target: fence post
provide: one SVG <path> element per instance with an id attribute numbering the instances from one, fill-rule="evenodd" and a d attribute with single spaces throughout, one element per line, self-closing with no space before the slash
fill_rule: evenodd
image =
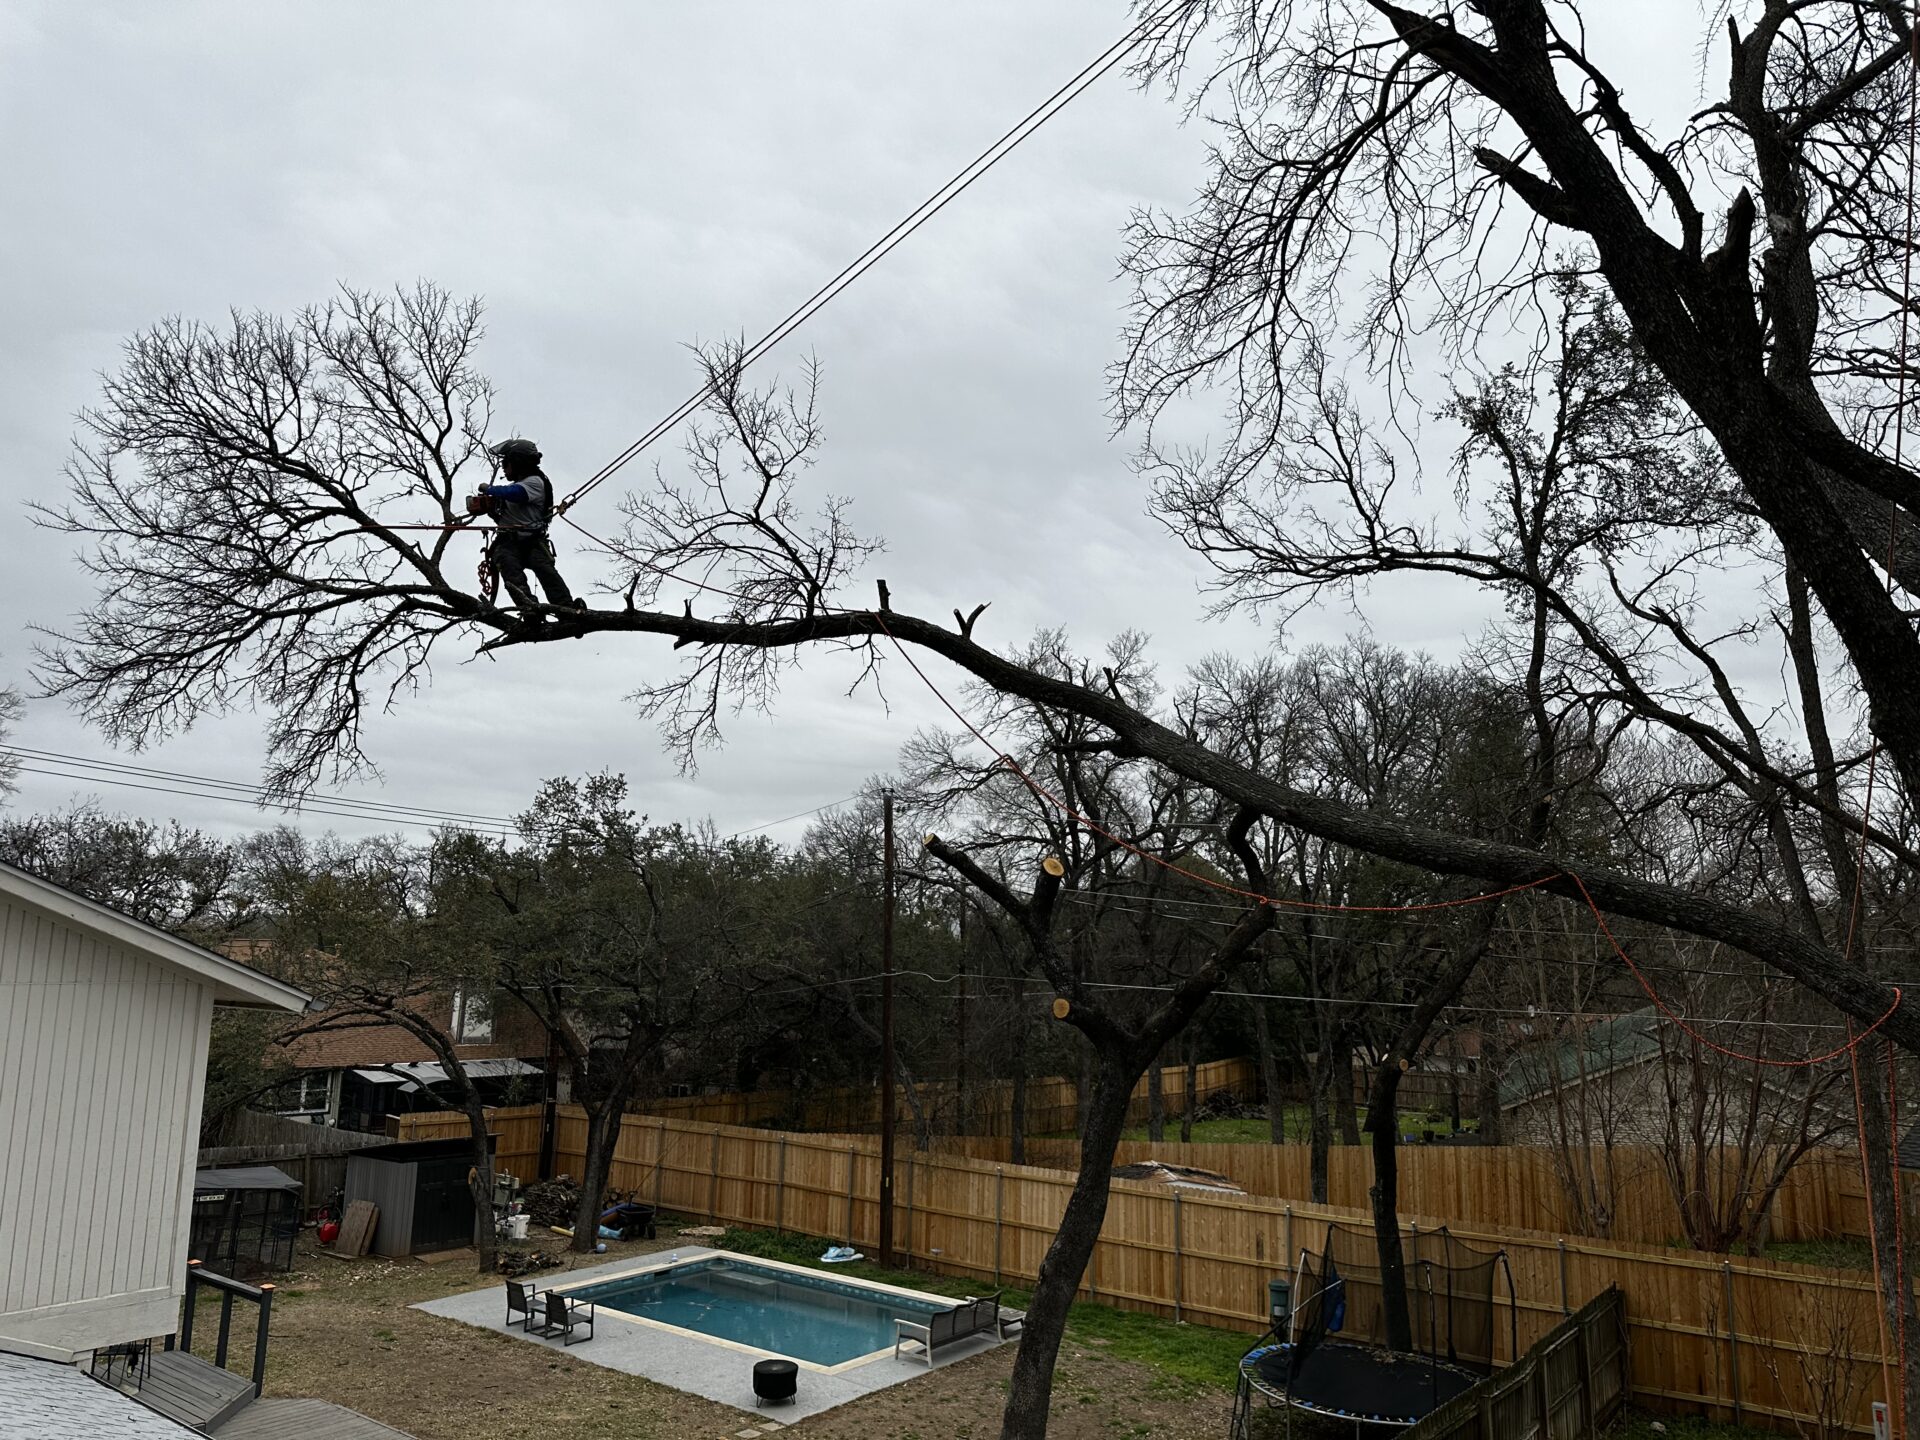
<path id="1" fill-rule="evenodd" d="M 784 1181 L 786 1165 L 787 1137 L 783 1132 L 779 1139 L 777 1169 L 775 1221 L 776 1233 L 783 1233 L 784 1193 Z"/>
<path id="2" fill-rule="evenodd" d="M 271 1282 L 259 1286 L 262 1293 L 258 1305 L 257 1325 L 253 1365 L 253 1386 L 256 1399 L 262 1394 L 269 1339 L 269 1325 L 275 1287 Z"/>
<path id="3" fill-rule="evenodd" d="M 996 1286 L 1002 1285 L 1002 1240 L 1004 1185 L 1004 1168 L 996 1167 L 995 1233 L 994 1238 L 994 1273 Z"/>
<path id="4" fill-rule="evenodd" d="M 845 1219 L 846 1243 L 851 1247 L 854 1243 L 855 1163 L 855 1147 L 850 1145 L 848 1149 L 846 1214 Z"/>
<path id="5" fill-rule="evenodd" d="M 1176 1189 L 1173 1196 L 1174 1210 L 1174 1259 L 1173 1296 L 1174 1316 L 1176 1324 L 1183 1323 L 1182 1312 L 1182 1274 L 1183 1250 L 1182 1217 L 1183 1213 L 1181 1192 Z"/>
<path id="6" fill-rule="evenodd" d="M 191 1259 L 188 1263 L 182 1314 L 179 1330 L 179 1347 L 181 1351 L 190 1353 L 192 1348 L 194 1321 L 197 1298 L 199 1261 Z"/>
<path id="7" fill-rule="evenodd" d="M 233 1294 L 231 1290 L 221 1289 L 221 1309 L 215 1360 L 216 1367 L 224 1370 L 228 1352 L 232 1314 Z"/>
<path id="8" fill-rule="evenodd" d="M 1290 1271 L 1294 1263 L 1295 1253 L 1293 1243 L 1294 1230 L 1292 1205 L 1288 1202 L 1284 1210 L 1284 1252 L 1281 1257 L 1281 1267 L 1283 1274 Z"/>
<path id="9" fill-rule="evenodd" d="M 712 1143 L 710 1151 L 709 1224 L 717 1223 L 718 1216 L 717 1210 L 718 1162 L 721 1136 L 720 1131 L 717 1127 L 712 1133 Z"/>
<path id="10" fill-rule="evenodd" d="M 1560 1298 L 1563 1316 L 1571 1313 L 1569 1298 L 1568 1258 L 1564 1237 L 1557 1238 Z"/>
<path id="11" fill-rule="evenodd" d="M 1734 1424 L 1743 1424 L 1736 1320 L 1734 1306 L 1734 1278 L 1730 1261 L 1723 1261 L 1724 1292 L 1726 1311 L 1726 1331 L 1729 1360 L 1729 1386 Z"/>

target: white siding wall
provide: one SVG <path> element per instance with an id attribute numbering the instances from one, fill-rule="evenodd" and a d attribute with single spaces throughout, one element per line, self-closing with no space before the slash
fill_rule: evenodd
<path id="1" fill-rule="evenodd" d="M 0 898 L 0 1346 L 72 1353 L 115 1341 L 165 1333 L 174 1328 L 183 1275 L 212 992 L 203 982 L 127 947 L 92 938 L 33 906 Z"/>

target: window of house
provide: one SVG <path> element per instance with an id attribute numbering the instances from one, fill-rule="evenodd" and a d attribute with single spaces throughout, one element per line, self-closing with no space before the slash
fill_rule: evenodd
<path id="1" fill-rule="evenodd" d="M 455 991 L 453 1006 L 452 1027 L 455 1040 L 461 1043 L 476 1043 L 490 1041 L 493 1037 L 493 1016 L 489 996 L 461 988 Z"/>

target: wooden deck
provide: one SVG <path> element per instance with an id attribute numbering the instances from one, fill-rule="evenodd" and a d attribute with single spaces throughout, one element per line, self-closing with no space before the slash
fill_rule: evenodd
<path id="1" fill-rule="evenodd" d="M 240 1411 L 255 1399 L 251 1379 L 217 1367 L 203 1359 L 177 1350 L 154 1353 L 149 1371 L 133 1396 L 147 1407 L 181 1423 L 202 1430 L 211 1430 Z"/>
<path id="2" fill-rule="evenodd" d="M 216 1440 L 412 1440 L 406 1435 L 360 1414 L 320 1400 L 291 1398 L 268 1398 L 257 1400 L 211 1431 Z"/>

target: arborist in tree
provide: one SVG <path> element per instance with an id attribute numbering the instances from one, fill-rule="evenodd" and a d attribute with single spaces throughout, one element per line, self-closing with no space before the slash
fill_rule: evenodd
<path id="1" fill-rule="evenodd" d="M 492 516 L 496 529 L 489 551 L 490 563 L 526 619 L 538 622 L 540 610 L 526 579 L 529 569 L 538 578 L 551 607 L 578 611 L 585 608 L 573 595 L 555 565 L 548 529 L 554 510 L 553 486 L 540 468 L 541 452 L 532 440 L 516 437 L 492 446 L 489 453 L 498 459 L 504 483 L 483 485 L 467 502 L 468 514 Z"/>

